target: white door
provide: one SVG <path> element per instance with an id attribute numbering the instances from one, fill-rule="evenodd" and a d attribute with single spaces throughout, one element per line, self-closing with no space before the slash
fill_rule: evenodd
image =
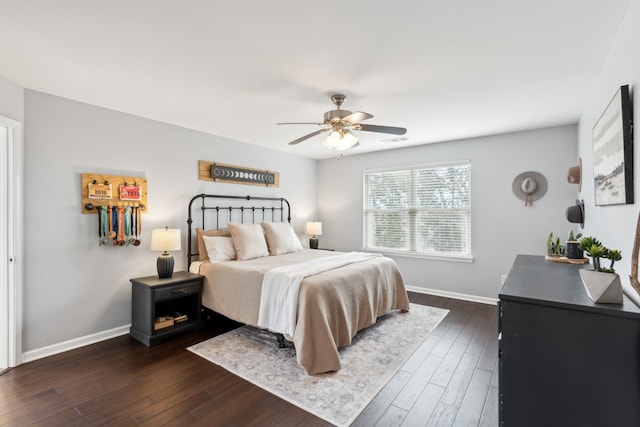
<path id="1" fill-rule="evenodd" d="M 21 300 L 22 230 L 21 197 L 22 152 L 21 129 L 20 123 L 0 116 L 0 294 L 0 371 L 18 365 L 21 361 Z"/>

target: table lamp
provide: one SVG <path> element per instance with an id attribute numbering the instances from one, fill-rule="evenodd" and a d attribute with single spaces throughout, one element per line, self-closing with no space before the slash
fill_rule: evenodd
<path id="1" fill-rule="evenodd" d="M 309 243 L 309 247 L 312 249 L 318 249 L 318 240 L 317 236 L 322 235 L 322 222 L 306 222 L 306 234 L 311 236 Z"/>
<path id="2" fill-rule="evenodd" d="M 157 270 L 159 278 L 168 278 L 172 276 L 174 265 L 174 257 L 167 251 L 176 251 L 181 249 L 180 229 L 170 229 L 166 227 L 163 229 L 156 229 L 152 230 L 151 241 L 151 251 L 162 251 L 162 253 L 157 260 Z"/>

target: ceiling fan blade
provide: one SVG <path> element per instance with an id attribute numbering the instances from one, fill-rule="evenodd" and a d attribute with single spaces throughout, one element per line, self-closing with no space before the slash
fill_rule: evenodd
<path id="1" fill-rule="evenodd" d="M 407 131 L 407 129 L 398 127 L 381 126 L 377 125 L 359 124 L 357 130 L 384 133 L 398 135 L 404 135 Z"/>
<path id="2" fill-rule="evenodd" d="M 342 120 L 354 124 L 358 123 L 361 121 L 369 119 L 373 117 L 371 114 L 363 112 L 354 112 L 343 118 Z"/>
<path id="3" fill-rule="evenodd" d="M 307 122 L 284 122 L 282 123 L 276 123 L 276 125 L 295 125 L 299 124 L 304 125 L 323 125 L 326 123 Z"/>
<path id="4" fill-rule="evenodd" d="M 332 128 L 326 128 L 311 133 L 297 139 L 289 143 L 288 145 L 295 145 L 301 142 L 319 134 L 327 131 L 331 129 Z"/>

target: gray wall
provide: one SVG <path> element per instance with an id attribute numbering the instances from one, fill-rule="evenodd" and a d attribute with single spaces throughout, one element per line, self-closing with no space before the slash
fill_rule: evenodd
<path id="1" fill-rule="evenodd" d="M 324 223 L 320 246 L 345 250 L 356 250 L 362 247 L 362 172 L 366 169 L 433 163 L 470 158 L 472 171 L 472 252 L 475 258 L 474 263 L 467 263 L 394 256 L 408 286 L 487 298 L 497 298 L 502 274 L 507 274 L 516 253 L 544 255 L 546 237 L 551 231 L 564 239 L 568 230 L 574 228 L 565 219 L 565 209 L 575 201 L 578 186 L 567 184 L 566 170 L 576 162 L 577 141 L 575 125 L 433 144 L 417 147 L 344 157 L 340 160 L 324 160 L 319 163 L 318 198 L 319 219 Z M 548 180 L 548 191 L 544 197 L 534 202 L 533 207 L 524 207 L 524 202 L 513 195 L 512 182 L 519 173 L 530 170 L 541 172 Z"/>
<path id="2" fill-rule="evenodd" d="M 623 259 L 615 265 L 628 294 L 640 303 L 637 293 L 630 287 L 628 278 L 631 273 L 631 257 L 640 201 L 640 182 L 639 178 L 640 160 L 640 152 L 638 141 L 640 118 L 640 94 L 638 90 L 640 83 L 640 2 L 632 1 L 616 37 L 606 61 L 579 122 L 579 153 L 583 162 L 583 183 L 580 198 L 584 199 L 586 215 L 585 232 L 590 235 L 594 235 L 608 247 L 622 250 Z M 635 205 L 602 206 L 594 205 L 592 128 L 620 86 L 627 84 L 631 86 L 634 115 L 635 133 L 634 161 Z"/>
<path id="3" fill-rule="evenodd" d="M 0 115 L 4 116 L 16 121 L 22 122 L 24 113 L 24 92 L 22 88 L 1 77 L 0 78 Z"/>
<path id="4" fill-rule="evenodd" d="M 24 189 L 25 226 L 24 319 L 23 348 L 25 352 L 130 324 L 130 278 L 156 274 L 155 264 L 158 254 L 149 250 L 150 229 L 166 226 L 183 229 L 183 252 L 174 254 L 177 271 L 185 268 L 186 213 L 188 202 L 193 195 L 203 192 L 242 195 L 285 196 L 291 201 L 296 231 L 304 238 L 303 223 L 315 216 L 317 161 L 125 114 L 25 89 L 25 166 Z M 148 183 L 148 213 L 143 214 L 143 244 L 138 247 L 97 247 L 97 216 L 81 214 L 81 176 L 84 172 L 147 177 Z M 280 187 L 275 189 L 197 180 L 198 159 L 280 171 Z"/>

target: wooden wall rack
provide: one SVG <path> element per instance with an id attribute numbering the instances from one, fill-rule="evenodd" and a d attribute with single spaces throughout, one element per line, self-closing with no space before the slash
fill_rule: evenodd
<path id="1" fill-rule="evenodd" d="M 83 173 L 82 176 L 81 192 L 82 196 L 82 213 L 87 214 L 97 214 L 96 206 L 129 206 L 140 207 L 142 213 L 147 213 L 147 179 L 142 177 L 109 175 L 101 174 Z M 100 192 L 105 184 L 111 186 L 111 198 L 96 198 L 95 192 Z M 140 191 L 139 196 L 133 191 L 126 193 L 121 194 L 121 186 L 128 186 L 130 191 L 134 187 L 139 186 Z M 93 198 L 90 194 L 90 183 L 93 190 Z M 107 193 L 104 197 L 108 197 Z"/>

